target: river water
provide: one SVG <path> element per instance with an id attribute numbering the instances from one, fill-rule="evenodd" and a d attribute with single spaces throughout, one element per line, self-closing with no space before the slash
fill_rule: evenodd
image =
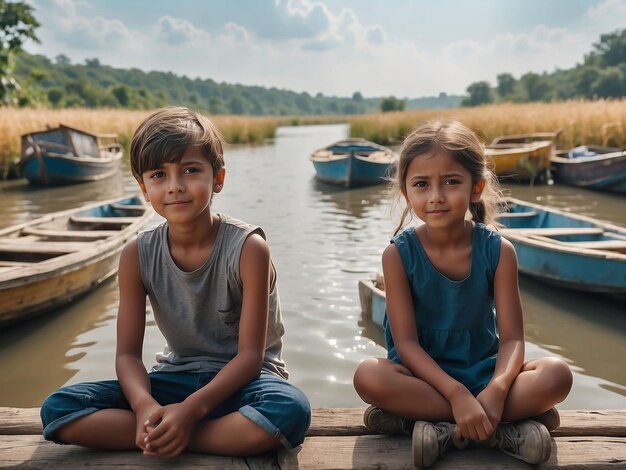
<path id="1" fill-rule="evenodd" d="M 284 356 L 291 374 L 290 380 L 306 392 L 314 406 L 363 406 L 352 386 L 352 375 L 358 363 L 369 356 L 385 356 L 381 331 L 362 320 L 356 283 L 380 270 L 380 257 L 397 222 L 397 210 L 393 210 L 386 186 L 341 190 L 316 182 L 309 152 L 348 135 L 344 125 L 280 128 L 274 142 L 260 147 L 231 147 L 226 150 L 227 177 L 224 190 L 214 198 L 213 208 L 265 228 L 277 271 L 286 328 Z M 65 384 L 114 378 L 115 322 L 118 297 L 116 278 L 89 294 L 67 306 L 28 322 L 0 329 L 0 406 L 30 407 L 39 405 L 50 392 Z M 528 359 L 554 354 L 567 361 L 575 372 L 574 388 L 561 409 L 599 409 L 626 408 L 626 304 L 545 285 L 522 276 L 521 285 L 524 308 Z M 45 189 L 32 188 L 23 181 L 0 182 L 0 227 L 9 226 L 50 212 L 138 191 L 127 167 L 105 181 L 74 186 Z M 626 197 L 557 186 L 528 186 L 506 185 L 512 196 L 605 219 L 626 226 Z M 164 342 L 149 312 L 144 348 L 144 362 L 149 368 Z"/>

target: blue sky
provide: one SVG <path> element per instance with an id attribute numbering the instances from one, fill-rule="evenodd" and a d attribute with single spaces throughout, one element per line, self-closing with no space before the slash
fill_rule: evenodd
<path id="1" fill-rule="evenodd" d="M 25 0 L 35 8 L 35 16 L 42 25 L 38 32 L 42 45 L 29 44 L 26 49 L 52 58 L 63 53 L 77 64 L 96 56 L 102 63 L 118 67 L 168 71 L 193 78 L 210 78 L 219 82 L 237 83 L 348 97 L 357 90 L 367 97 L 389 95 L 412 97 L 436 95 L 440 93 L 462 94 L 470 83 L 485 79 L 493 85 L 499 73 L 508 72 L 518 78 L 528 71 L 540 72 L 573 67 L 602 35 L 626 27 L 626 0 L 271 0 Z"/>

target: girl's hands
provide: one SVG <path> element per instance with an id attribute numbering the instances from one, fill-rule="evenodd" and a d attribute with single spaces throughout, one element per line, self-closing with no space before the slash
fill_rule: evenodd
<path id="1" fill-rule="evenodd" d="M 191 433 L 198 420 L 192 410 L 183 402 L 161 407 L 150 415 L 143 424 L 147 434 L 144 439 L 144 455 L 155 455 L 160 457 L 169 458 L 175 457 L 185 450 L 189 443 Z"/>
<path id="2" fill-rule="evenodd" d="M 490 384 L 483 391 L 478 394 L 476 398 L 484 410 L 494 430 L 497 426 L 500 423 L 504 407 L 506 396 L 507 393 Z"/>
<path id="3" fill-rule="evenodd" d="M 450 402 L 454 418 L 457 425 L 454 432 L 458 440 L 462 438 L 478 441 L 486 440 L 492 434 L 495 429 L 481 404 L 467 389 L 455 395 Z"/>

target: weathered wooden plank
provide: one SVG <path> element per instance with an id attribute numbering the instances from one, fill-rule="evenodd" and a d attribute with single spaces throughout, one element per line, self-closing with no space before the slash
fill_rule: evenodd
<path id="1" fill-rule="evenodd" d="M 597 227 L 543 227 L 541 228 L 504 228 L 500 231 L 505 235 L 509 233 L 514 234 L 539 235 L 548 237 L 570 235 L 599 235 L 604 233 L 604 229 Z"/>
<path id="2" fill-rule="evenodd" d="M 411 438 L 400 436 L 336 436 L 331 438 L 327 437 L 309 437 L 301 447 L 289 452 L 281 450 L 278 454 L 278 461 L 281 468 L 316 469 L 324 468 L 343 469 L 385 469 L 412 468 Z M 626 438 L 585 437 L 553 438 L 552 454 L 548 462 L 538 467 L 542 469 L 601 469 L 626 468 Z M 478 468 L 487 469 L 529 469 L 527 464 L 503 453 L 499 450 L 480 447 L 462 451 L 450 450 L 438 461 L 436 466 L 437 470 Z"/>
<path id="3" fill-rule="evenodd" d="M 77 230 L 62 230 L 42 229 L 30 227 L 26 227 L 20 231 L 22 235 L 31 235 L 41 237 L 50 240 L 66 240 L 64 241 L 73 240 L 79 241 L 84 240 L 96 240 L 111 237 L 111 236 L 119 233 L 119 230 L 103 230 L 97 231 L 83 230 L 84 231 Z"/>
<path id="4" fill-rule="evenodd" d="M 185 453 L 174 459 L 162 459 L 157 457 L 145 456 L 139 451 L 100 451 L 74 446 L 53 444 L 38 436 L 0 436 L 0 468 L 12 468 L 40 470 L 44 468 L 71 470 L 81 468 L 130 469 L 185 469 L 200 468 L 246 470 L 250 468 L 244 459 L 238 458 Z M 258 465 L 252 468 L 267 469 L 273 468 L 268 464 L 264 466 L 258 462 L 263 458 L 256 458 Z"/>
<path id="5" fill-rule="evenodd" d="M 560 412 L 562 426 L 552 432 L 552 436 L 605 436 L 626 437 L 626 410 L 565 410 Z M 313 410 L 312 423 L 307 436 L 329 436 L 368 435 L 373 433 L 364 427 L 362 418 L 365 408 L 317 408 Z M 16 435 L 33 434 L 41 434 L 41 425 L 39 415 L 39 408 L 16 408 L 0 407 L 0 434 L 12 434 Z"/>
<path id="6" fill-rule="evenodd" d="M 607 436 L 626 437 L 626 410 L 564 410 L 559 412 L 561 417 L 561 426 L 552 432 L 552 436 Z M 313 417 L 308 436 L 341 435 L 363 435 L 374 434 L 363 425 L 363 413 L 366 408 L 318 408 L 313 410 Z"/>

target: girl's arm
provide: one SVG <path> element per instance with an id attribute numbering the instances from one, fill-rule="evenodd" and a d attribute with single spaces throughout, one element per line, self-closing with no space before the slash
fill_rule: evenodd
<path id="1" fill-rule="evenodd" d="M 517 259 L 514 247 L 508 240 L 502 238 L 500 259 L 496 271 L 494 281 L 494 295 L 497 317 L 498 330 L 500 339 L 494 374 L 489 384 L 477 397 L 487 413 L 492 424 L 496 425 L 500 421 L 506 398 L 512 384 L 520 372 L 524 359 L 524 331 L 522 309 L 518 281 L 518 272 Z"/>
<path id="2" fill-rule="evenodd" d="M 265 352 L 269 310 L 270 271 L 271 267 L 269 249 L 266 242 L 260 235 L 251 234 L 243 245 L 240 261 L 240 274 L 243 286 L 243 298 L 239 329 L 238 351 L 234 358 L 222 368 L 212 381 L 185 399 L 182 403 L 163 407 L 150 417 L 150 424 L 161 423 L 148 435 L 147 444 L 149 450 L 163 457 L 172 457 L 183 451 L 187 446 L 194 425 L 222 402 L 260 375 Z"/>
<path id="3" fill-rule="evenodd" d="M 125 396 L 131 407 L 137 416 L 136 444 L 144 450 L 145 430 L 143 424 L 151 412 L 155 411 L 159 406 L 151 395 L 150 382 L 142 358 L 142 348 L 144 336 L 145 324 L 146 294 L 140 275 L 139 260 L 137 241 L 133 240 L 125 246 L 121 253 L 119 265 L 119 287 L 120 295 L 117 326 L 116 372 Z"/>
<path id="4" fill-rule="evenodd" d="M 408 281 L 397 246 L 391 244 L 384 251 L 382 261 L 385 281 L 387 314 L 395 346 L 403 364 L 418 378 L 426 382 L 438 391 L 450 403 L 455 420 L 459 427 L 462 436 L 474 440 L 484 440 L 494 431 L 482 407 L 465 386 L 444 372 L 420 345 L 413 313 L 413 304 Z"/>

